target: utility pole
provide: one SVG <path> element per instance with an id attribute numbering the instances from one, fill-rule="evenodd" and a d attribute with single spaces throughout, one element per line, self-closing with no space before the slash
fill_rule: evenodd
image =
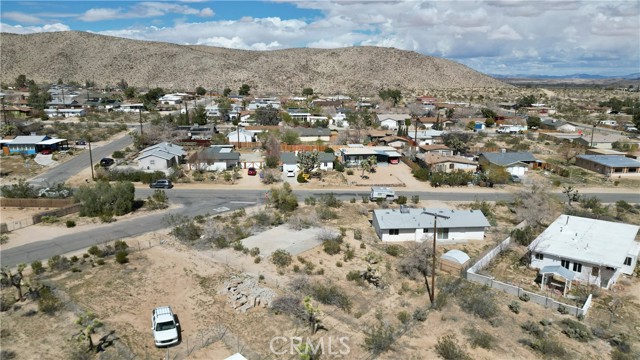
<path id="1" fill-rule="evenodd" d="M 450 217 L 445 215 L 441 215 L 441 214 L 424 211 L 423 210 L 423 214 L 431 215 L 434 216 L 434 233 L 433 237 L 432 260 L 432 279 L 430 290 L 431 290 L 429 295 L 431 303 L 433 304 L 435 299 L 435 279 L 436 257 L 436 249 L 437 227 L 437 218 L 449 219 Z"/>
<path id="2" fill-rule="evenodd" d="M 184 102 L 185 108 L 185 113 L 187 121 L 187 125 L 188 124 L 190 125 L 188 109 L 188 101 L 186 101 Z"/>
<path id="3" fill-rule="evenodd" d="M 591 138 L 590 146 L 593 147 L 593 142 L 594 134 L 596 126 L 596 124 L 594 124 L 593 127 L 592 131 Z"/>
<path id="4" fill-rule="evenodd" d="M 140 142 L 140 146 L 142 147 L 144 146 L 143 131 L 143 126 L 141 112 L 141 108 L 139 108 L 139 115 L 140 133 L 140 137 L 141 141 Z"/>
<path id="5" fill-rule="evenodd" d="M 2 111 L 3 121 L 5 125 L 9 124 L 7 122 L 5 106 L 5 97 L 3 96 L 1 97 L 0 98 L 2 109 Z"/>
<path id="6" fill-rule="evenodd" d="M 95 181 L 94 170 L 93 165 L 92 154 L 91 143 L 90 136 L 87 140 L 89 148 L 90 164 L 91 172 L 92 176 L 92 180 Z"/>

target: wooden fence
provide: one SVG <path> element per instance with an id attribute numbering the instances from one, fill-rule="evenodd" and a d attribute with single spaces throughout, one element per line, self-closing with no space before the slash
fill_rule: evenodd
<path id="1" fill-rule="evenodd" d="M 66 206 L 74 203 L 73 199 L 60 199 L 38 198 L 0 198 L 0 207 L 40 207 L 44 208 L 51 207 L 58 208 Z"/>

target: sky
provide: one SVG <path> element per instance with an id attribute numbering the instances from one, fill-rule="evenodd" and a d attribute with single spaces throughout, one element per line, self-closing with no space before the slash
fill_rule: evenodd
<path id="1" fill-rule="evenodd" d="M 458 1 L 365 1 L 345 0 L 287 1 L 205 1 L 195 0 L 173 1 L 31 1 L 1 0 L 0 5 L 0 31 L 20 34 L 74 30 L 133 39 L 213 46 L 251 50 L 269 50 L 304 47 L 319 48 L 336 48 L 354 46 L 372 46 L 391 47 L 454 60 L 481 72 L 496 75 L 565 75 L 579 73 L 618 76 L 640 72 L 640 0 L 622 1 L 496 0 Z"/>

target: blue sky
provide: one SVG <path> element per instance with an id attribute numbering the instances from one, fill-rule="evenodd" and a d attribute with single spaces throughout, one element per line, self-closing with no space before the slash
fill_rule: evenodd
<path id="1" fill-rule="evenodd" d="M 392 47 L 455 60 L 482 72 L 501 75 L 516 74 L 559 75 L 578 73 L 618 75 L 640 72 L 640 1 L 553 1 L 485 0 L 463 1 L 330 1 L 198 1 L 4 1 L 0 2 L 0 31 L 15 33 L 76 30 L 133 39 L 216 46 L 252 50 L 270 50 L 297 47 L 332 48 L 363 45 Z"/>

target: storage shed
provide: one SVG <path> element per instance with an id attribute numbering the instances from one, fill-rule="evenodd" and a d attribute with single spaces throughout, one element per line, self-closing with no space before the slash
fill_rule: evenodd
<path id="1" fill-rule="evenodd" d="M 469 262 L 470 258 L 466 253 L 460 250 L 454 250 L 447 251 L 440 259 L 440 270 L 445 271 L 449 273 L 454 274 L 460 273 L 467 263 Z"/>

